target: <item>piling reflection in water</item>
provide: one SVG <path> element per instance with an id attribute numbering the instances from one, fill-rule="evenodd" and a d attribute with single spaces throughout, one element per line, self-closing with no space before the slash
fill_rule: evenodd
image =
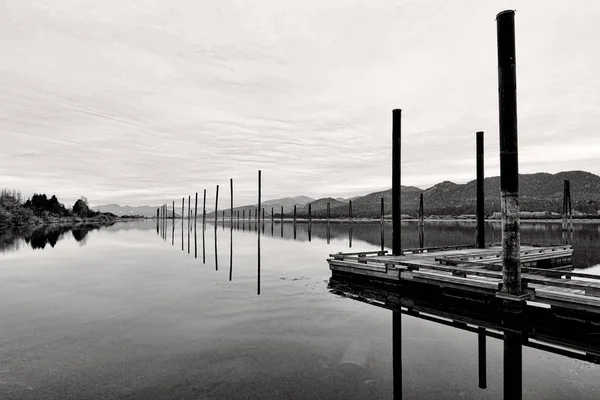
<path id="1" fill-rule="evenodd" d="M 458 298 L 456 294 L 428 291 L 417 285 L 403 285 L 402 289 L 389 285 L 379 285 L 360 283 L 335 275 L 329 282 L 329 289 L 333 294 L 341 296 L 373 306 L 384 308 L 392 311 L 392 325 L 393 387 L 394 399 L 402 398 L 402 314 L 467 332 L 476 334 L 478 358 L 478 376 L 477 387 L 487 390 L 487 351 L 486 344 L 488 336 L 503 341 L 503 387 L 504 399 L 521 399 L 523 388 L 522 375 L 523 355 L 523 346 L 575 359 L 600 364 L 600 340 L 597 336 L 596 324 L 600 324 L 600 316 L 594 312 L 574 311 L 563 309 L 549 309 L 523 304 L 521 313 L 491 312 L 489 306 L 483 305 L 476 301 L 478 294 L 471 294 L 464 298 Z M 564 321 L 571 321 L 566 326 Z"/>
<path id="2" fill-rule="evenodd" d="M 229 281 L 232 281 L 233 260 L 233 223 L 230 228 L 230 254 L 229 277 Z"/>
<path id="3" fill-rule="evenodd" d="M 214 246 L 215 260 L 215 270 L 219 271 L 218 270 L 218 247 L 217 243 L 218 239 L 217 230 L 217 226 L 215 223 L 214 232 L 214 242 L 215 248 Z"/>

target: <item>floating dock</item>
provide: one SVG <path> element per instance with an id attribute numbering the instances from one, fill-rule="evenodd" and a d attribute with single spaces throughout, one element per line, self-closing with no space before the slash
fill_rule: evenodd
<path id="1" fill-rule="evenodd" d="M 390 255 L 385 251 L 373 251 L 330 254 L 328 261 L 332 276 L 392 284 L 420 284 L 430 288 L 449 289 L 461 292 L 474 292 L 499 298 L 503 297 L 502 248 L 497 245 L 491 245 L 483 249 L 472 246 L 461 246 L 411 249 L 402 251 L 401 255 Z M 553 246 L 521 245 L 520 254 L 522 264 L 521 276 L 524 295 L 523 300 L 533 301 L 557 307 L 565 307 L 600 313 L 600 276 L 572 271 L 571 260 L 573 251 L 570 245 Z"/>

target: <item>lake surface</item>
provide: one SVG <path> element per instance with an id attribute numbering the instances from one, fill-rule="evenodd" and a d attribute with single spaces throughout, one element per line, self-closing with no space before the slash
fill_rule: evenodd
<path id="1" fill-rule="evenodd" d="M 220 219 L 216 230 L 212 224 L 195 229 L 178 220 L 157 226 L 155 221 L 123 223 L 99 229 L 28 232 L 22 239 L 6 233 L 0 236 L 0 399 L 398 399 L 457 399 L 503 399 L 503 341 L 487 338 L 487 389 L 478 386 L 478 335 L 404 314 L 393 325 L 391 311 L 333 294 L 328 286 L 330 275 L 326 259 L 331 252 L 380 249 L 382 236 L 379 224 L 354 224 L 350 233 L 348 224 L 313 224 L 309 232 L 307 224 L 266 223 L 260 237 L 253 226 L 222 227 Z M 523 346 L 523 399 L 600 399 L 600 365 Z M 573 263 L 576 268 L 600 274 L 600 224 L 575 225 Z M 425 223 L 425 246 L 474 243 L 475 224 L 460 222 Z M 522 224 L 522 241 L 532 243 L 561 243 L 561 224 Z M 416 223 L 404 222 L 403 247 L 419 247 Z M 401 369 L 394 374 L 392 351 L 393 333 L 402 345 Z M 500 224 L 487 224 L 487 241 L 500 241 Z M 385 225 L 384 246 L 391 244 L 391 226 Z"/>

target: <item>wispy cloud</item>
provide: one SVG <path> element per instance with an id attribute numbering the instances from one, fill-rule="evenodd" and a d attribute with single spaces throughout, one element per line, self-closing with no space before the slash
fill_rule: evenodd
<path id="1" fill-rule="evenodd" d="M 506 2 L 362 1 L 264 1 L 248 3 L 231 1 L 143 0 L 90 2 L 5 0 L 0 7 L 0 169 L 2 185 L 20 188 L 26 193 L 52 192 L 69 202 L 84 194 L 94 203 L 158 204 L 207 188 L 213 197 L 216 183 L 227 189 L 230 176 L 235 180 L 237 205 L 255 200 L 256 170 L 263 169 L 265 198 L 303 194 L 311 196 L 347 196 L 390 187 L 390 161 L 391 108 L 403 108 L 403 182 L 414 186 L 445 180 L 464 181 L 474 178 L 474 131 L 486 130 L 486 175 L 497 174 L 498 137 L 495 13 L 512 5 Z M 596 133 L 600 128 L 600 82 L 596 78 L 600 63 L 595 42 L 600 30 L 594 19 L 600 8 L 594 1 L 540 1 L 520 1 L 516 16 L 521 172 L 584 169 L 600 174 Z"/>

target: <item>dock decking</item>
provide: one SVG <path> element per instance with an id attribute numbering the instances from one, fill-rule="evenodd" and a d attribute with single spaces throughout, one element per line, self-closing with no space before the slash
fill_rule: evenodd
<path id="1" fill-rule="evenodd" d="M 333 275 L 372 280 L 394 284 L 417 283 L 444 289 L 452 289 L 502 297 L 501 293 L 503 284 L 501 246 L 494 244 L 483 249 L 467 246 L 441 247 L 403 250 L 402 255 L 390 255 L 385 251 L 374 251 L 331 254 L 328 262 Z M 527 300 L 554 306 L 585 310 L 593 309 L 600 313 L 600 276 L 571 271 L 572 246 L 568 245 L 553 246 L 521 245 L 522 283 Z"/>

